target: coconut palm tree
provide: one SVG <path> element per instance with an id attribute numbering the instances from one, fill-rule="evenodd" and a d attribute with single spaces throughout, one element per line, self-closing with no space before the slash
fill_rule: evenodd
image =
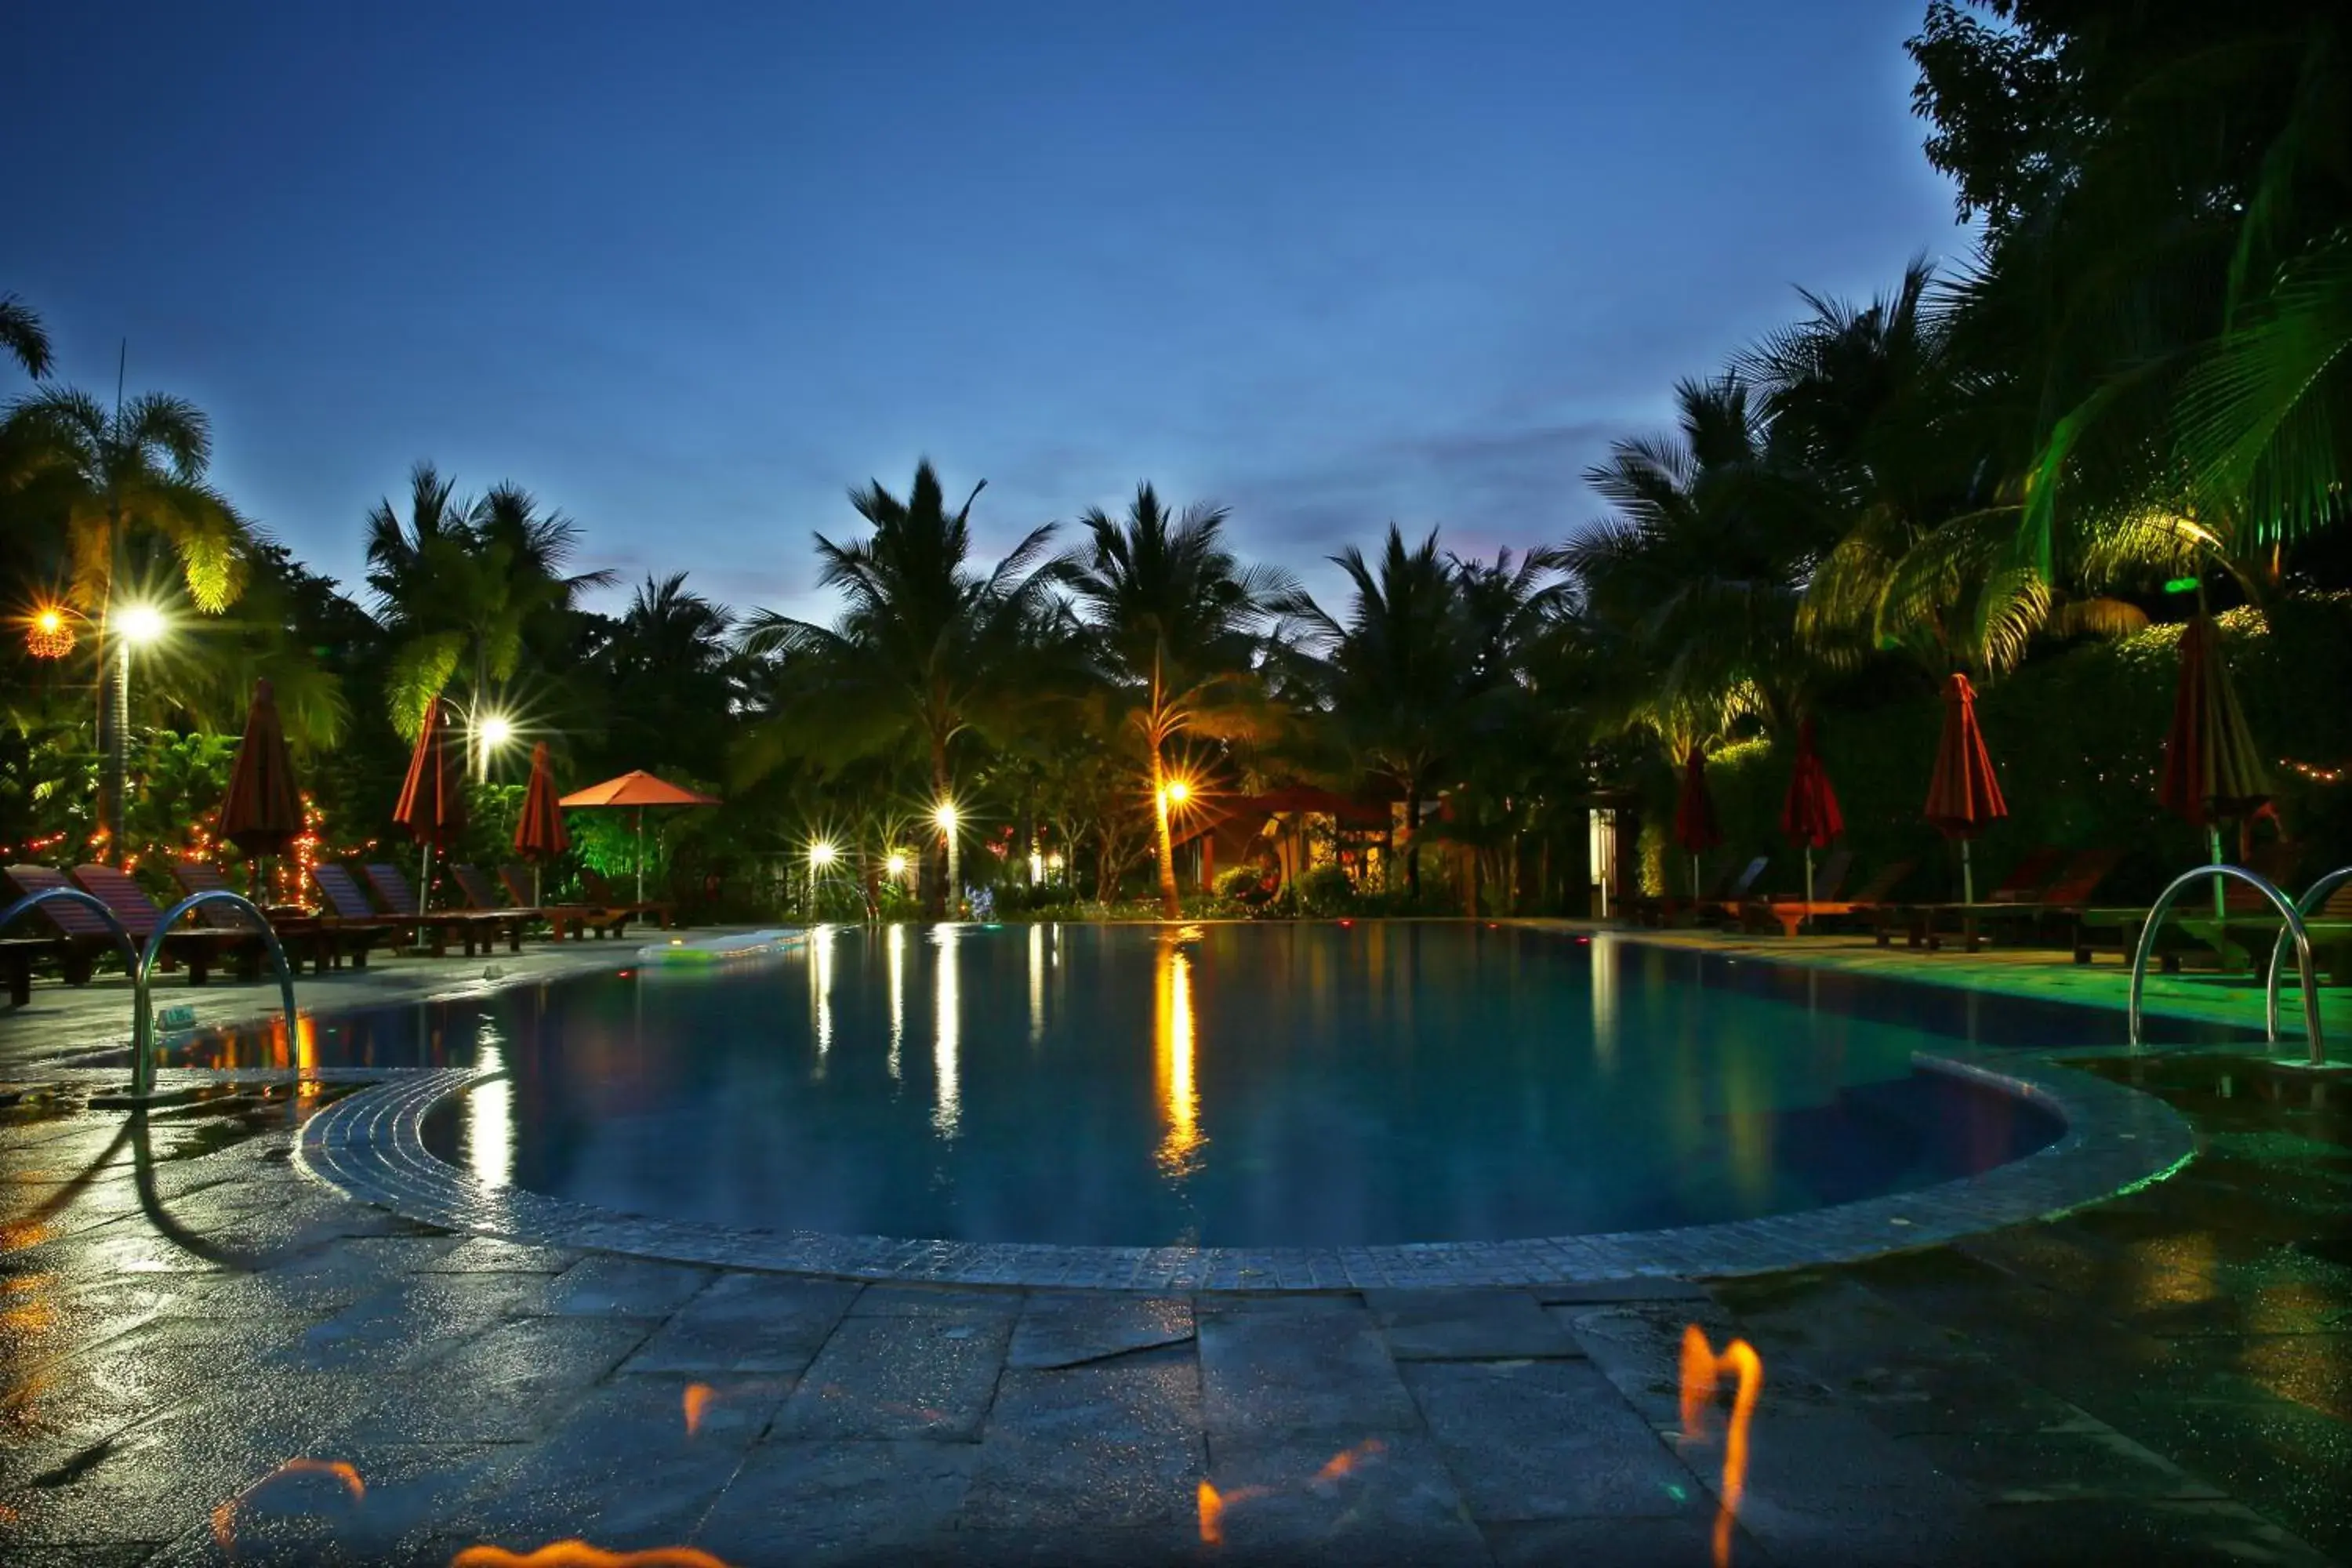
<path id="1" fill-rule="evenodd" d="M 747 755 L 773 761 L 796 750 L 838 760 L 904 750 L 924 764 L 936 805 L 951 807 L 957 799 L 951 750 L 958 739 L 1016 694 L 1066 613 L 1052 594 L 1044 557 L 1055 528 L 1049 523 L 1032 531 L 988 571 L 974 568 L 970 512 L 984 480 L 950 513 L 935 471 L 926 458 L 903 501 L 876 481 L 850 493 L 851 505 L 873 531 L 845 543 L 816 535 L 821 583 L 845 601 L 839 619 L 826 626 L 770 611 L 756 612 L 744 622 L 741 647 L 753 657 L 782 656 L 789 690 L 775 717 L 747 740 Z M 928 847 L 921 866 L 925 907 L 933 919 L 944 916 L 948 895 L 940 842 Z"/>
<path id="2" fill-rule="evenodd" d="M 1227 510 L 1197 504 L 1172 517 L 1145 482 L 1120 520 L 1096 507 L 1080 516 L 1090 540 L 1058 564 L 1087 625 L 1090 643 L 1105 677 L 1136 699 L 1129 720 L 1145 752 L 1153 809 L 1161 913 L 1172 921 L 1181 914 L 1174 868 L 1168 747 L 1186 732 L 1224 737 L 1261 732 L 1267 727 L 1266 703 L 1252 666 L 1273 614 L 1297 592 L 1296 582 L 1277 568 L 1243 565 L 1222 541 Z"/>
<path id="3" fill-rule="evenodd" d="M 1423 804 L 1437 786 L 1462 735 L 1462 698 L 1475 650 L 1454 563 L 1440 551 L 1437 529 L 1410 549 L 1392 522 L 1376 565 L 1351 545 L 1331 559 L 1350 581 L 1350 603 L 1343 621 L 1302 595 L 1289 607 L 1301 638 L 1297 652 L 1333 732 L 1361 770 L 1389 782 L 1404 796 L 1409 834 L 1406 859 L 1408 896 L 1420 898 L 1419 826 Z"/>
<path id="4" fill-rule="evenodd" d="M 149 394 L 108 406 L 79 389 L 44 387 L 16 400 L 0 426 L 0 449 L 15 453 L 19 479 L 11 511 L 56 531 L 66 554 L 68 595 L 89 620 L 99 679 L 100 823 L 119 855 L 122 823 L 124 750 L 130 721 L 124 649 L 111 622 L 132 598 L 167 592 L 173 578 L 199 612 L 216 616 L 237 598 L 246 578 L 251 532 L 226 500 L 205 481 L 212 439 L 206 416 L 186 399 Z"/>
<path id="5" fill-rule="evenodd" d="M 15 359 L 28 376 L 38 381 L 46 376 L 52 364 L 51 346 L 40 317 L 13 293 L 0 296 L 0 349 Z"/>

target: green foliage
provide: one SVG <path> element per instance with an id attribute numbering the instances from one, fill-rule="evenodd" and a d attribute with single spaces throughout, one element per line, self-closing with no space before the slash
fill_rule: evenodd
<path id="1" fill-rule="evenodd" d="M 1230 866 L 1214 878 L 1213 889 L 1218 898 L 1246 907 L 1255 907 L 1265 902 L 1271 894 L 1265 873 L 1257 866 Z"/>
<path id="2" fill-rule="evenodd" d="M 1295 891 L 1299 912 L 1310 918 L 1327 918 L 1349 912 L 1357 902 L 1357 894 L 1353 880 L 1342 867 L 1328 864 L 1309 869 L 1297 878 Z"/>

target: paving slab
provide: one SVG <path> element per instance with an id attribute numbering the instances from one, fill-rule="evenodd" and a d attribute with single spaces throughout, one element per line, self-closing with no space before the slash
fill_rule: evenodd
<path id="1" fill-rule="evenodd" d="M 229 1568 L 230 1564 L 324 1568 L 375 1568 L 375 1564 L 436 1562 L 429 1553 L 440 1550 L 436 1521 L 456 1513 L 465 1499 L 488 1486 L 517 1455 L 511 1444 L 443 1447 L 394 1446 L 345 1449 L 331 1459 L 303 1458 L 254 1476 L 215 1518 L 181 1535 L 152 1560 L 151 1568 Z"/>
<path id="2" fill-rule="evenodd" d="M 619 1364 L 652 1331 L 645 1321 L 595 1317 L 520 1319 L 481 1331 L 436 1362 L 429 1377 L 398 1380 L 394 1392 L 353 1417 L 337 1435 L 345 1444 L 439 1445 L 519 1441 L 540 1437 L 586 1390 Z"/>
<path id="3" fill-rule="evenodd" d="M 1416 1426 L 1420 1419 L 1373 1316 L 1358 1301 L 1291 1312 L 1260 1309 L 1202 1315 L 1197 1323 L 1205 1424 L 1213 1435 L 1310 1433 L 1336 1435 L 1343 1445 L 1370 1434 Z"/>
<path id="4" fill-rule="evenodd" d="M 330 1318 L 309 1326 L 296 1342 L 275 1353 L 273 1361 L 316 1370 L 393 1373 L 415 1371 L 449 1355 L 470 1337 L 542 1305 L 548 1279 L 534 1274 L 463 1274 L 403 1277 Z"/>
<path id="5" fill-rule="evenodd" d="M 1497 1568 L 1699 1568 L 1712 1565 L 1715 1522 L 1711 1513 L 1692 1513 L 1668 1518 L 1626 1517 L 1494 1522 L 1484 1531 Z M 1765 1561 L 1751 1537 L 1735 1528 L 1730 1560 L 1735 1568 L 1752 1568 Z M 1845 1568 L 1826 1562 L 1818 1568 Z"/>
<path id="6" fill-rule="evenodd" d="M 808 1368 L 777 1419 L 777 1436 L 789 1439 L 977 1438 L 1003 1364 L 1013 1321 L 1009 1314 L 937 1313 L 845 1318 Z"/>
<path id="7" fill-rule="evenodd" d="M 1134 1352 L 1183 1343 L 1194 1338 L 1195 1325 L 1192 1302 L 1181 1298 L 1135 1297 L 1092 1292 L 1037 1292 L 1025 1300 L 1011 1343 L 1008 1364 L 1020 1369 L 1045 1369 L 1072 1366 Z"/>
<path id="8" fill-rule="evenodd" d="M 1354 1564 L 1448 1564 L 1486 1562 L 1489 1552 L 1438 1446 L 1423 1434 L 1399 1432 L 1334 1449 L 1327 1442 L 1291 1438 L 1212 1438 L 1209 1478 L 1216 1492 L 1214 1511 L 1222 1559 L 1293 1563 L 1321 1561 Z"/>
<path id="9" fill-rule="evenodd" d="M 1411 1363 L 1402 1371 L 1473 1513 L 1481 1522 L 1604 1517 L 1678 1517 L 1699 1507 L 1696 1479 L 1595 1366 L 1582 1361 Z"/>
<path id="10" fill-rule="evenodd" d="M 1577 1341 L 1561 1323 L 1546 1314 L 1534 1294 L 1517 1290 L 1367 1290 L 1364 1300 L 1385 1331 L 1391 1353 L 1399 1360 L 1471 1359 L 1536 1359 L 1584 1354 Z"/>
<path id="11" fill-rule="evenodd" d="M 717 1278 L 713 1270 L 611 1255 L 589 1256 L 551 1279 L 547 1286 L 544 1310 L 551 1313 L 662 1318 L 684 1306 Z"/>
<path id="12" fill-rule="evenodd" d="M 906 1561 L 912 1548 L 945 1536 L 962 1504 L 981 1447 L 971 1442 L 828 1439 L 764 1441 L 750 1450 L 740 1470 L 693 1533 L 692 1544 L 740 1568 L 779 1563 L 822 1564 Z"/>
<path id="13" fill-rule="evenodd" d="M 960 1528 L 1058 1531 L 1075 1529 L 1120 1529 L 1180 1522 L 1193 1517 L 1206 1453 L 1201 1436 L 1200 1373 L 1190 1354 L 1162 1354 L 1060 1370 L 1006 1370 L 982 1436 L 981 1456 L 958 1521 Z"/>
<path id="14" fill-rule="evenodd" d="M 631 1373 L 672 1373 L 796 1374 L 805 1369 L 837 1325 L 858 1288 L 847 1282 L 755 1274 L 724 1275 L 677 1311 L 632 1357 L 623 1370 Z"/>

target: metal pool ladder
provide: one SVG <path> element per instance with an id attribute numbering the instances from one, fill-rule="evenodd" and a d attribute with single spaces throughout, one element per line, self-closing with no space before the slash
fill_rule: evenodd
<path id="1" fill-rule="evenodd" d="M 2323 907 L 2336 889 L 2352 879 L 2352 866 L 2346 866 L 2326 873 L 2306 889 L 2296 901 L 2296 912 L 2305 920 Z M 2274 943 L 2266 980 L 2266 1019 L 2271 1038 L 2278 1038 L 2280 1005 L 2280 966 L 2290 931 L 2284 928 Z M 2305 969 L 2305 988 L 2307 994 L 2313 984 L 2306 929 L 2301 954 Z M 2312 1065 L 2318 1065 L 2322 1058 L 2315 1053 Z"/>
<path id="2" fill-rule="evenodd" d="M 298 1023 L 291 969 L 276 933 L 257 907 L 247 898 L 226 889 L 209 889 L 187 896 L 161 916 L 143 950 L 140 949 L 114 911 L 100 900 L 78 888 L 45 888 L 0 910 L 0 930 L 40 904 L 59 900 L 82 905 L 96 914 L 110 930 L 122 952 L 133 988 L 132 1098 L 144 1100 L 153 1094 L 153 1025 L 151 1004 L 152 971 L 169 934 L 186 912 L 205 903 L 224 902 L 246 911 L 259 931 L 276 967 L 289 1047 L 295 1039 Z"/>
<path id="3" fill-rule="evenodd" d="M 2275 1043 L 2279 1038 L 2278 992 L 2279 961 L 2288 938 L 2293 937 L 2300 967 L 2309 1066 L 2326 1066 L 2310 942 L 2299 909 L 2272 881 L 2243 867 L 2217 863 L 2185 872 L 2167 887 L 2150 909 L 2137 946 L 2130 978 L 2128 1010 L 2128 1039 L 2134 1049 L 2142 1044 L 2142 996 L 2146 973 L 2165 915 L 2186 890 L 2221 877 L 2245 881 L 2278 910 L 2284 924 L 2274 947 L 2267 987 L 2267 1038 Z M 2349 867 L 2314 885 L 2321 898 L 2352 870 Z"/>

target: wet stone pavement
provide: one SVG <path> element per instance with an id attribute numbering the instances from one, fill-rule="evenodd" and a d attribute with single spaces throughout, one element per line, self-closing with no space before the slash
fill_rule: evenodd
<path id="1" fill-rule="evenodd" d="M 571 1537 L 614 1552 L 691 1545 L 729 1564 L 992 1563 L 1708 1563 L 1721 1489 L 1722 1406 L 1697 1440 L 1682 1441 L 1676 1358 L 1685 1324 L 1754 1344 L 1766 1366 L 1732 1558 L 1736 1563 L 2315 1563 L 2352 1558 L 2352 1089 L 2197 1058 L 2105 1069 L 2165 1094 L 2198 1123 L 2204 1152 L 2173 1180 L 2054 1222 L 1862 1266 L 1700 1286 L 1658 1279 L 1558 1289 L 1188 1296 L 931 1289 L 699 1268 L 443 1233 L 352 1202 L 293 1167 L 285 1090 L 233 1089 L 137 1121 L 34 1085 L 0 1094 L 0 1561 L 68 1564 L 281 1563 L 443 1564 L 481 1542 L 520 1553 Z"/>

